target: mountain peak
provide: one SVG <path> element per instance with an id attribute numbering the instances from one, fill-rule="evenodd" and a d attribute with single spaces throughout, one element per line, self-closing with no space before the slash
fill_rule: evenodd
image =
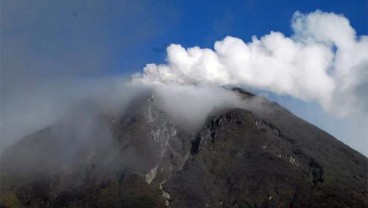
<path id="1" fill-rule="evenodd" d="M 98 207 L 113 203 L 125 207 L 166 207 L 272 207 L 276 206 L 301 207 L 314 207 L 318 206 L 335 207 L 345 206 L 354 207 L 363 207 L 368 205 L 367 188 L 367 158 L 343 144 L 325 132 L 298 118 L 282 107 L 238 88 L 231 89 L 240 95 L 247 104 L 245 108 L 230 107 L 213 109 L 198 132 L 189 132 L 176 123 L 162 105 L 161 97 L 150 91 L 139 94 L 133 99 L 122 114 L 117 115 L 93 116 L 87 113 L 78 114 L 78 119 L 67 119 L 26 137 L 2 154 L 1 179 L 1 204 L 6 207 L 9 202 L 9 196 L 22 206 L 77 206 Z M 112 198 L 106 198 L 106 193 L 117 196 Z M 141 200 L 145 200 L 148 204 L 142 205 Z"/>

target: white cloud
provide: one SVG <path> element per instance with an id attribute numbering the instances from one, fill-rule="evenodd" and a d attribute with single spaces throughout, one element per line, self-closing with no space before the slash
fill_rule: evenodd
<path id="1" fill-rule="evenodd" d="M 307 15 L 297 12 L 293 15 L 292 22 L 293 36 L 287 37 L 279 32 L 272 32 L 260 38 L 253 37 L 251 42 L 247 43 L 238 38 L 228 36 L 222 40 L 216 42 L 213 49 L 194 47 L 186 49 L 177 44 L 171 44 L 167 49 L 167 63 L 162 65 L 152 64 L 147 64 L 142 75 L 134 78 L 136 82 L 191 85 L 202 84 L 231 85 L 241 85 L 268 91 L 282 95 L 289 95 L 304 100 L 319 102 L 324 109 L 337 115 L 344 116 L 358 112 L 366 113 L 368 102 L 364 95 L 364 89 L 368 89 L 368 36 L 357 37 L 347 18 L 338 14 L 316 11 Z"/>

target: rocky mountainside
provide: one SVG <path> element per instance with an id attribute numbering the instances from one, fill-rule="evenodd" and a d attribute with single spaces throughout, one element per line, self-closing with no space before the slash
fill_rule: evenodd
<path id="1" fill-rule="evenodd" d="M 250 103 L 246 108 L 213 109 L 201 131 L 191 132 L 175 124 L 170 116 L 159 105 L 154 93 L 148 93 L 137 96 L 120 116 L 107 114 L 96 105 L 78 110 L 56 124 L 30 135 L 14 145 L 1 155 L 1 184 L 0 207 L 368 207 L 368 159 L 316 127 L 298 118 L 277 104 L 238 89 L 233 89 L 243 100 Z"/>

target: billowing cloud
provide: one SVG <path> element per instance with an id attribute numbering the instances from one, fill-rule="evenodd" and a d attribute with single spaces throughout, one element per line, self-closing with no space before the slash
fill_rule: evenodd
<path id="1" fill-rule="evenodd" d="M 279 32 L 272 32 L 260 38 L 254 36 L 251 42 L 247 43 L 238 38 L 228 36 L 214 44 L 214 49 L 195 47 L 185 49 L 181 45 L 171 44 L 167 49 L 167 64 L 147 64 L 142 75 L 134 76 L 134 81 L 161 84 L 173 84 L 192 85 L 205 84 L 228 85 L 239 85 L 272 92 L 281 95 L 289 95 L 303 100 L 319 102 L 324 109 L 337 115 L 344 116 L 358 112 L 367 112 L 368 101 L 365 94 L 368 84 L 368 36 L 357 37 L 355 31 L 350 24 L 348 19 L 343 16 L 332 13 L 326 13 L 318 10 L 309 14 L 294 13 L 292 19 L 293 34 L 290 38 Z"/>

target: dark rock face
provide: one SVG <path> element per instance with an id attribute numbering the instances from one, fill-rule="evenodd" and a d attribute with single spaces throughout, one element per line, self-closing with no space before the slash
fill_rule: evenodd
<path id="1" fill-rule="evenodd" d="M 95 108 L 90 112 L 78 113 L 50 127 L 26 137 L 1 155 L 1 184 L 0 207 L 168 207 L 368 207 L 368 159 L 314 126 L 298 118 L 277 104 L 255 96 L 240 89 L 234 90 L 249 104 L 246 109 L 220 109 L 209 115 L 204 128 L 196 135 L 173 124 L 169 115 L 157 105 L 156 98 L 150 93 L 135 98 L 124 114 L 117 116 L 107 115 Z"/>
<path id="2" fill-rule="evenodd" d="M 174 174 L 164 186 L 165 190 L 171 195 L 170 207 L 364 207 L 368 205 L 367 194 L 367 159 L 360 155 L 354 160 L 345 160 L 344 167 L 354 166 L 359 159 L 362 163 L 360 167 L 344 169 L 350 173 L 333 172 L 327 164 L 331 162 L 321 158 L 316 159 L 310 156 L 304 148 L 295 144 L 300 138 L 295 138 L 290 135 L 284 135 L 278 127 L 264 121 L 249 111 L 241 109 L 233 109 L 223 113 L 217 114 L 209 119 L 206 127 L 200 134 L 195 143 L 195 149 L 182 170 Z M 354 174 L 359 175 L 359 180 L 354 178 Z M 334 140 L 337 145 L 346 146 Z M 325 144 L 326 149 L 331 144 Z M 324 132 L 323 136 L 330 137 Z"/>

